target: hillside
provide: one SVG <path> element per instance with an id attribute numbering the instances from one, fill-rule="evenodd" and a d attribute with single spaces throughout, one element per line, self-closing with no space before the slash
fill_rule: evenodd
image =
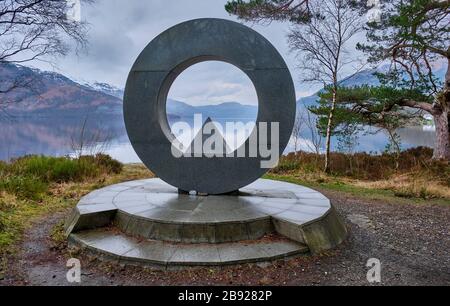
<path id="1" fill-rule="evenodd" d="M 58 115 L 62 114 L 74 116 L 78 116 L 86 114 L 100 114 L 104 115 L 115 114 L 121 114 L 122 110 L 122 103 L 121 99 L 110 94 L 100 91 L 88 86 L 79 84 L 60 74 L 51 72 L 46 72 L 22 66 L 10 64 L 2 64 L 0 67 L 0 85 L 2 89 L 8 88 L 15 82 L 21 85 L 12 91 L 0 95 L 0 106 L 11 115 L 21 116 L 44 115 Z"/>

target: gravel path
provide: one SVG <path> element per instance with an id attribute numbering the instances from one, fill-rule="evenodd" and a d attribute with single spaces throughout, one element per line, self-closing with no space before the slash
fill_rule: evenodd
<path id="1" fill-rule="evenodd" d="M 115 267 L 92 258 L 74 254 L 82 261 L 82 285 L 280 285 L 368 285 L 366 262 L 371 258 L 380 259 L 382 267 L 382 285 L 450 285 L 450 238 L 449 233 L 450 205 L 445 206 L 424 204 L 389 204 L 359 199 L 332 192 L 323 192 L 330 198 L 346 220 L 350 233 L 348 240 L 337 249 L 319 256 L 308 256 L 269 264 L 247 265 L 220 268 L 190 269 L 186 271 L 154 271 L 131 267 Z M 49 235 L 53 226 L 63 219 L 64 214 L 58 214 L 40 221 L 26 234 L 19 255 L 12 262 L 8 275 L 0 281 L 0 285 L 67 285 L 66 276 L 66 259 L 71 257 L 66 249 L 58 250 L 53 248 Z"/>

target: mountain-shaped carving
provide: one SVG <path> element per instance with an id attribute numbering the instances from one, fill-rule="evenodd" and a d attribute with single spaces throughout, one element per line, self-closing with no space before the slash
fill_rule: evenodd
<path id="1" fill-rule="evenodd" d="M 213 155 L 219 157 L 225 157 L 227 153 L 231 152 L 231 150 L 227 144 L 225 139 L 217 126 L 210 117 L 208 117 L 186 151 L 186 152 L 191 154 L 194 157 L 200 157 L 207 156 L 209 157 Z"/>

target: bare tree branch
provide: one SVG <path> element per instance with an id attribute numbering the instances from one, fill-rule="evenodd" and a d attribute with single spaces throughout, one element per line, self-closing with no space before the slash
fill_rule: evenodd
<path id="1" fill-rule="evenodd" d="M 22 63 L 49 56 L 66 55 L 69 50 L 69 41 L 75 42 L 77 49 L 85 48 L 87 42 L 85 38 L 87 30 L 87 24 L 84 22 L 79 22 L 68 18 L 69 5 L 66 0 L 0 0 L 0 62 L 11 62 Z M 94 0 L 83 0 L 90 3 Z"/>
<path id="2" fill-rule="evenodd" d="M 73 20 L 68 15 L 71 8 L 67 0 L 0 0 L 0 65 L 8 65 L 8 63 L 23 63 L 38 60 L 46 61 L 55 56 L 66 55 L 70 49 L 70 43 L 74 41 L 76 51 L 84 48 L 87 44 L 86 36 L 87 32 L 87 23 Z M 14 76 L 13 78 L 0 80 L 0 108 L 4 113 L 9 104 L 17 102 L 15 98 L 11 98 L 11 92 L 23 89 L 31 89 L 35 80 L 25 76 Z M 85 3 L 91 3 L 95 0 L 81 0 Z"/>

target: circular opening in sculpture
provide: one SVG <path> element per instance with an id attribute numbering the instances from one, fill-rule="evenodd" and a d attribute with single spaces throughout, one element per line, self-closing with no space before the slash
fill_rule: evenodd
<path id="1" fill-rule="evenodd" d="M 170 88 L 166 102 L 166 111 L 167 121 L 173 135 L 186 149 L 190 147 L 196 137 L 208 137 L 207 133 L 199 134 L 206 131 L 201 128 L 210 123 L 220 132 L 225 141 L 224 147 L 229 154 L 243 145 L 255 128 L 258 114 L 258 99 L 255 87 L 249 77 L 241 70 L 235 66 L 221 61 L 205 61 L 191 66 L 182 72 L 175 80 Z"/>

